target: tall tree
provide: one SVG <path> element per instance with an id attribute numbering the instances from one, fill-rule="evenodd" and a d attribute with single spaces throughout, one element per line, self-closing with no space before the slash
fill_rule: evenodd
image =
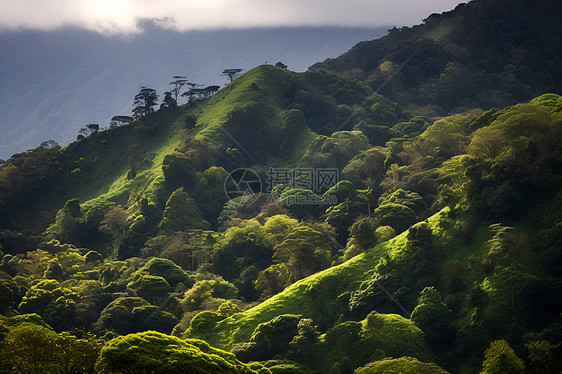
<path id="1" fill-rule="evenodd" d="M 240 68 L 234 68 L 232 69 L 224 69 L 221 75 L 222 76 L 228 76 L 231 82 L 244 70 Z"/>
<path id="2" fill-rule="evenodd" d="M 157 91 L 151 88 L 141 87 L 141 89 L 134 99 L 134 107 L 133 111 L 134 117 L 143 117 L 153 112 L 154 112 L 153 106 L 157 105 L 158 96 Z"/>
<path id="3" fill-rule="evenodd" d="M 183 86 L 187 85 L 189 83 L 186 77 L 184 76 L 179 76 L 177 75 L 172 77 L 173 81 L 168 84 L 175 86 L 169 91 L 174 95 L 174 98 L 177 104 L 178 97 L 180 94 Z"/>
<path id="4" fill-rule="evenodd" d="M 81 128 L 79 131 L 79 134 L 77 138 L 78 140 L 91 135 L 96 134 L 99 130 L 99 124 L 87 124 L 85 128 Z"/>

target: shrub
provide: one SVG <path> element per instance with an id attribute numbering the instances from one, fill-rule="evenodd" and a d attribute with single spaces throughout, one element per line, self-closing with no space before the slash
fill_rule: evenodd
<path id="1" fill-rule="evenodd" d="M 211 347 L 204 341 L 192 339 L 183 340 L 175 337 L 152 331 L 117 337 L 108 342 L 102 349 L 96 369 L 103 373 L 146 373 L 179 374 L 185 373 L 202 374 L 210 373 L 223 374 L 266 374 L 271 372 L 260 365 L 253 364 L 251 367 L 237 360 L 234 354 Z"/>

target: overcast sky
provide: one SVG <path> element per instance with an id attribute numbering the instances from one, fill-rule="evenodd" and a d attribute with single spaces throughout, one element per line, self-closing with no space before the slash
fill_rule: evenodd
<path id="1" fill-rule="evenodd" d="M 105 33 L 125 33 L 138 32 L 137 23 L 139 19 L 156 18 L 161 26 L 173 28 L 181 31 L 199 29 L 299 26 L 342 26 L 347 27 L 410 26 L 419 23 L 431 13 L 439 13 L 453 9 L 461 1 L 455 0 L 14 0 L 0 0 L 0 30 L 11 31 L 25 28 L 50 30 L 64 26 L 76 26 Z"/>

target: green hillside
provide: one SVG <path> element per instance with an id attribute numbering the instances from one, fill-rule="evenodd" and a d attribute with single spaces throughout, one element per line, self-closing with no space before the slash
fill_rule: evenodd
<path id="1" fill-rule="evenodd" d="M 360 42 L 343 55 L 313 65 L 310 69 L 324 69 L 337 72 L 365 82 L 373 89 L 408 108 L 417 114 L 434 114 L 445 115 L 477 107 L 487 109 L 509 105 L 527 100 L 546 92 L 560 93 L 562 82 L 559 67 L 560 52 L 562 45 L 562 32 L 558 16 L 562 10 L 560 3 L 546 0 L 534 1 L 473 0 L 465 4 L 459 4 L 453 11 L 429 15 L 420 26 L 392 28 L 387 35 L 377 40 Z M 391 74 L 393 79 L 386 82 Z"/>
<path id="2" fill-rule="evenodd" d="M 562 97 L 545 89 L 560 87 L 552 49 L 560 39 L 542 26 L 512 30 L 514 24 L 529 25 L 554 4 L 515 1 L 477 0 L 442 15 L 431 15 L 421 26 L 393 30 L 383 39 L 361 43 L 345 54 L 300 74 L 272 65 L 259 66 L 238 77 L 213 95 L 192 96 L 187 104 L 176 106 L 168 92 L 160 110 L 139 110 L 133 123 L 92 132 L 65 147 L 46 145 L 12 157 L 0 166 L 0 373 L 171 373 L 196 372 L 254 373 L 559 373 L 562 369 L 562 251 Z M 531 47 L 529 41 L 547 33 L 540 46 Z M 508 70 L 509 58 L 523 54 Z M 538 55 L 533 63 L 522 48 Z M 496 16 L 511 11 L 503 24 Z M 392 75 L 383 91 L 378 85 Z"/>

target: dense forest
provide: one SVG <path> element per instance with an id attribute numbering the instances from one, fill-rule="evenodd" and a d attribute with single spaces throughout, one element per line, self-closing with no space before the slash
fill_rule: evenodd
<path id="1" fill-rule="evenodd" d="M 475 0 L 443 15 L 432 15 L 417 27 L 393 29 L 380 40 L 359 43 L 344 55 L 315 65 L 304 73 L 294 73 L 282 64 L 259 66 L 235 78 L 222 89 L 190 98 L 187 104 L 176 105 L 180 92 L 167 92 L 159 110 L 153 111 L 157 94 L 143 87 L 152 105 L 135 96 L 135 117 L 115 116 L 122 122 L 103 131 L 89 125 L 76 141 L 64 147 L 49 142 L 6 160 L 0 167 L 0 373 L 546 373 L 562 372 L 562 111 L 559 26 L 555 26 L 554 2 Z"/>

